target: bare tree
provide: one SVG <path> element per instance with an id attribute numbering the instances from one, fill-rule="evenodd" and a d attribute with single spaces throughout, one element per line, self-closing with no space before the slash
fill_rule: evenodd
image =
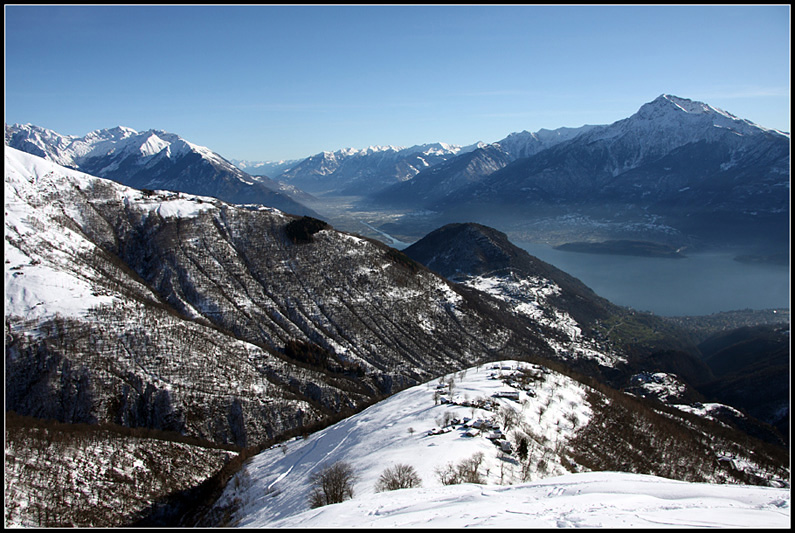
<path id="1" fill-rule="evenodd" d="M 396 490 L 406 488 L 412 488 L 421 486 L 422 482 L 416 471 L 412 466 L 404 464 L 397 464 L 392 467 L 386 468 L 377 481 L 375 488 L 376 492 L 382 492 Z"/>
<path id="2" fill-rule="evenodd" d="M 442 467 L 437 467 L 436 472 L 437 477 L 443 485 L 448 485 L 466 483 L 473 483 L 480 484 L 486 482 L 479 470 L 484 458 L 483 452 L 478 452 L 469 458 L 461 460 L 457 466 L 450 462 Z"/>
<path id="3" fill-rule="evenodd" d="M 499 409 L 496 415 L 496 420 L 506 432 L 512 429 L 519 419 L 517 412 L 511 407 L 506 405 Z"/>
<path id="4" fill-rule="evenodd" d="M 334 503 L 339 503 L 353 497 L 353 484 L 356 480 L 356 476 L 352 466 L 348 462 L 341 461 L 325 467 L 312 475 L 310 479 L 313 487 L 310 497 L 310 507 L 315 508 Z"/>

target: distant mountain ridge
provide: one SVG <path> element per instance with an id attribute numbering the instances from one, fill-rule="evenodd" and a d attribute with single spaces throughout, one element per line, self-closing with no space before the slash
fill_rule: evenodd
<path id="1" fill-rule="evenodd" d="M 644 105 L 633 116 L 608 125 L 569 130 L 567 135 L 533 153 L 512 147 L 514 157 L 501 144 L 510 145 L 506 140 L 490 145 L 490 153 L 483 149 L 480 155 L 498 163 L 462 178 L 455 159 L 421 173 L 409 181 L 381 190 L 374 198 L 382 207 L 411 205 L 417 211 L 433 211 L 431 226 L 465 217 L 501 229 L 532 231 L 537 239 L 543 233 L 555 241 L 621 238 L 673 241 L 678 244 L 747 244 L 760 240 L 780 248 L 788 239 L 790 134 L 767 129 L 705 104 L 669 95 L 663 95 Z M 514 134 L 508 140 L 521 138 Z"/>
<path id="2" fill-rule="evenodd" d="M 304 160 L 302 159 L 271 161 L 258 161 L 246 160 L 230 159 L 230 162 L 240 169 L 253 176 L 266 176 L 270 178 L 277 176 Z"/>
<path id="3" fill-rule="evenodd" d="M 293 213 L 335 219 L 336 223 L 354 228 L 362 225 L 347 213 L 368 213 L 367 225 L 408 243 L 447 223 L 474 221 L 508 232 L 513 239 L 551 244 L 621 240 L 651 241 L 679 248 L 743 247 L 741 253 L 767 257 L 788 251 L 790 135 L 752 123 L 704 103 L 664 93 L 627 118 L 609 124 L 515 132 L 498 141 L 461 147 L 440 142 L 409 147 L 379 146 L 323 152 L 301 160 L 267 163 L 237 162 L 233 164 L 214 153 L 156 129 L 141 134 L 122 127 L 93 132 L 82 138 L 62 136 L 35 126 L 6 126 L 6 144 L 68 166 L 139 188 L 163 188 L 216 197 L 237 203 L 260 203 Z M 347 212 L 342 214 L 333 199 L 343 197 Z M 239 167 L 265 176 L 254 178 Z"/>
<path id="4" fill-rule="evenodd" d="M 440 142 L 407 147 L 383 146 L 372 146 L 362 149 L 349 148 L 330 152 L 322 152 L 306 158 L 274 177 L 311 193 L 333 193 L 337 195 L 358 195 L 371 193 L 393 184 L 409 180 L 423 170 L 461 154 L 466 153 L 477 148 L 481 143 L 465 147 Z"/>
<path id="5" fill-rule="evenodd" d="M 237 204 L 257 203 L 295 214 L 318 215 L 280 190 L 280 184 L 266 179 L 256 179 L 244 172 L 210 149 L 190 143 L 175 134 L 157 130 L 139 132 L 125 127 L 97 130 L 82 137 L 62 135 L 37 125 L 5 125 L 5 145 L 39 156 L 63 166 L 116 181 L 125 185 L 141 189 L 162 189 L 214 197 Z"/>

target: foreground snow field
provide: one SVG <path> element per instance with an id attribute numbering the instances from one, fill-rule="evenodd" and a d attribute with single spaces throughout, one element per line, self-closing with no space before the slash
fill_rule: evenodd
<path id="1" fill-rule="evenodd" d="M 661 528 L 666 527 L 725 527 L 790 528 L 790 490 L 747 486 L 686 483 L 645 475 L 605 472 L 571 474 L 516 486 L 484 486 L 471 484 L 429 488 L 409 489 L 370 495 L 308 511 L 271 523 L 250 522 L 244 526 L 352 528 L 401 527 L 407 528 L 444 527 L 542 528 L 585 527 L 626 528 L 631 527 Z"/>
<path id="2" fill-rule="evenodd" d="M 535 527 L 656 527 L 789 527 L 790 489 L 683 482 L 652 476 L 611 472 L 584 472 L 581 466 L 562 463 L 557 451 L 566 446 L 577 430 L 589 423 L 591 412 L 582 383 L 538 365 L 506 361 L 482 365 L 403 391 L 347 419 L 314 434 L 276 446 L 255 456 L 230 483 L 218 504 L 219 508 L 235 508 L 230 524 L 239 527 Z M 355 473 L 353 500 L 310 510 L 311 475 L 340 460 L 351 464 Z M 482 484 L 443 485 L 438 474 L 441 468 L 470 458 L 481 453 Z M 399 464 L 410 465 L 423 482 L 418 488 L 379 493 L 374 488 L 384 469 Z M 495 429 L 477 432 L 472 426 L 488 420 L 501 422 L 504 440 L 515 444 L 507 454 L 494 437 Z M 529 461 L 518 460 L 514 429 L 520 427 L 530 438 Z M 531 385 L 513 380 L 520 375 L 535 377 Z M 507 428 L 506 408 L 519 415 Z M 492 402 L 488 409 L 477 407 L 485 400 Z"/>

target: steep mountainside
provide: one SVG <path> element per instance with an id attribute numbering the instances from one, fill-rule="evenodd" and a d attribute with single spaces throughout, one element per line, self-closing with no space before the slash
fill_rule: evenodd
<path id="1" fill-rule="evenodd" d="M 6 407 L 24 414 L 70 422 L 105 421 L 173 430 L 219 442 L 251 445 L 276 434 L 361 406 L 384 394 L 478 360 L 509 354 L 524 357 L 555 356 L 550 343 L 557 335 L 555 327 L 510 313 L 505 304 L 435 275 L 392 248 L 263 207 L 252 209 L 226 204 L 210 198 L 139 191 L 61 167 L 8 147 L 6 151 Z"/>
<path id="2" fill-rule="evenodd" d="M 298 215 L 315 213 L 279 189 L 281 185 L 266 178 L 253 178 L 211 150 L 191 143 L 174 134 L 155 130 L 140 133 L 128 128 L 120 127 L 92 132 L 83 137 L 66 136 L 32 125 L 5 125 L 5 145 L 45 158 L 63 166 L 115 181 L 139 189 L 161 189 L 213 197 L 232 203 L 258 203 Z"/>

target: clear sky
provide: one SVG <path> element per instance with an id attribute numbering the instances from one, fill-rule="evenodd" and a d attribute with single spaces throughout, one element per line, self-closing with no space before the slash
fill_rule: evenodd
<path id="1" fill-rule="evenodd" d="M 253 6 L 5 6 L 5 123 L 31 123 L 63 134 L 83 136 L 90 131 L 122 125 L 141 131 L 162 128 L 231 159 L 270 160 L 302 158 L 326 150 L 384 145 L 406 146 L 440 141 L 458 145 L 498 141 L 513 132 L 610 123 L 628 117 L 642 105 L 664 93 L 701 101 L 767 127 L 790 132 L 790 5 L 759 6 L 535 6 L 531 5 Z"/>

